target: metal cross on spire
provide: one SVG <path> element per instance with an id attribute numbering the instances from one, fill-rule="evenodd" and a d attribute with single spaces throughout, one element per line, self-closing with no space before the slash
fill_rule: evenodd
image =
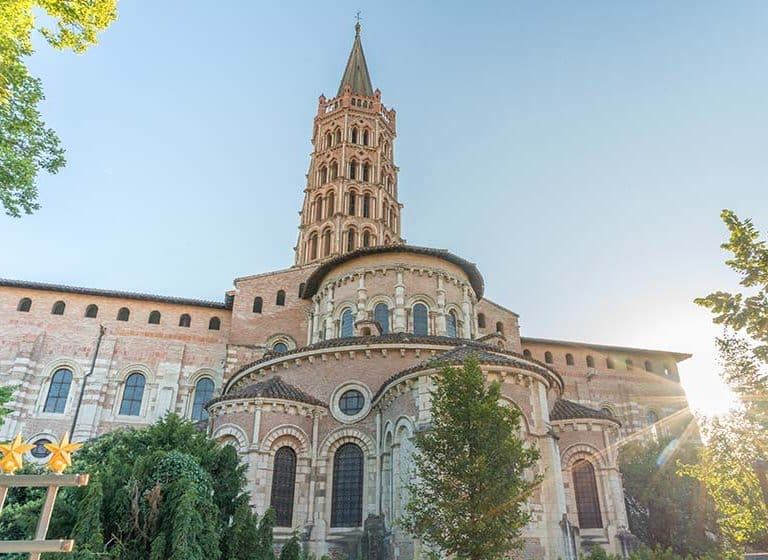
<path id="1" fill-rule="evenodd" d="M 361 12 L 359 9 L 356 13 L 355 17 L 356 21 L 355 27 L 356 35 L 358 35 L 359 36 L 361 25 L 360 26 L 361 16 Z"/>

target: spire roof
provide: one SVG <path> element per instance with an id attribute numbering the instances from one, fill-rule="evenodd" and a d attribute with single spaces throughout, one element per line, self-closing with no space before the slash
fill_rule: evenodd
<path id="1" fill-rule="evenodd" d="M 345 86 L 350 85 L 352 93 L 369 97 L 373 97 L 373 90 L 364 54 L 360 37 L 360 23 L 358 22 L 355 26 L 356 33 L 353 45 L 339 88 L 337 95 L 341 95 Z"/>

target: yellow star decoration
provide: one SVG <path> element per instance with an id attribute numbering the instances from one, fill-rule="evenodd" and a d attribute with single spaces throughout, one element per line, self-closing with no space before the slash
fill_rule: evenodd
<path id="1" fill-rule="evenodd" d="M 30 450 L 35 446 L 22 443 L 21 434 L 17 434 L 12 442 L 4 444 L 0 444 L 0 453 L 4 454 L 0 460 L 0 469 L 7 474 L 13 474 L 14 471 L 22 467 L 22 462 L 23 454 Z"/>
<path id="2" fill-rule="evenodd" d="M 64 470 L 72 464 L 71 453 L 82 447 L 82 443 L 70 443 L 68 431 L 58 444 L 54 443 L 45 444 L 45 448 L 53 454 L 47 464 L 48 468 L 53 472 L 60 475 Z"/>

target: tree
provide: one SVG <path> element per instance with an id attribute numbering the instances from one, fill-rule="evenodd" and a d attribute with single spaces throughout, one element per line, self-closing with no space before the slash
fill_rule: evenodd
<path id="1" fill-rule="evenodd" d="M 501 389 L 497 381 L 486 386 L 478 361 L 470 356 L 460 368 L 444 367 L 436 380 L 436 387 L 432 393 L 432 423 L 430 429 L 416 434 L 415 475 L 408 487 L 410 498 L 402 524 L 427 544 L 461 560 L 492 560 L 504 558 L 511 550 L 522 546 L 521 531 L 531 517 L 524 510 L 524 504 L 541 479 L 526 477 L 526 470 L 534 466 L 539 456 L 537 451 L 528 447 L 518 435 L 521 414 L 516 408 L 500 405 Z"/>
<path id="2" fill-rule="evenodd" d="M 4 422 L 4 417 L 12 411 L 5 406 L 11 400 L 13 392 L 12 388 L 5 386 L 0 386 L 0 426 L 2 426 Z"/>
<path id="3" fill-rule="evenodd" d="M 678 463 L 699 464 L 701 454 L 700 445 L 668 437 L 658 441 L 631 441 L 622 447 L 620 456 L 622 476 L 630 530 L 647 546 L 669 549 L 680 555 L 697 555 L 716 550 L 716 543 L 707 536 L 707 532 L 716 533 L 716 522 L 712 505 L 701 483 L 678 473 Z"/>
<path id="4" fill-rule="evenodd" d="M 8 215 L 18 217 L 23 213 L 29 214 L 39 208 L 35 180 L 40 169 L 54 174 L 65 164 L 64 153 L 57 134 L 44 124 L 38 106 L 44 97 L 41 81 L 30 74 L 23 60 L 33 53 L 32 31 L 39 31 L 48 44 L 58 49 L 70 49 L 80 53 L 97 42 L 97 34 L 108 27 L 116 17 L 116 0 L 3 0 L 0 5 L 0 107 L 0 201 Z M 35 16 L 42 11 L 54 24 L 54 28 L 37 27 Z"/>
<path id="5" fill-rule="evenodd" d="M 697 299 L 696 303 L 711 310 L 715 323 L 724 326 L 723 335 L 716 340 L 723 368 L 723 378 L 740 399 L 740 408 L 729 415 L 706 422 L 703 427 L 706 444 L 700 464 L 686 467 L 685 472 L 704 482 L 717 507 L 721 532 L 726 544 L 732 551 L 751 546 L 768 547 L 768 508 L 753 466 L 757 460 L 768 458 L 768 314 L 768 246 L 749 219 L 741 220 L 729 209 L 720 213 L 731 237 L 721 247 L 733 254 L 725 263 L 740 276 L 741 291 L 733 293 L 718 291 Z"/>
<path id="6" fill-rule="evenodd" d="M 289 540 L 282 548 L 280 553 L 279 560 L 303 560 L 303 555 L 300 542 L 297 534 L 294 532 Z"/>

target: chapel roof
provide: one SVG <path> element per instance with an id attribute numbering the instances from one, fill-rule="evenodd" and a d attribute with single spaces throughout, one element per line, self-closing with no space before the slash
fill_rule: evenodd
<path id="1" fill-rule="evenodd" d="M 356 33 L 352 49 L 350 53 L 344 73 L 342 77 L 337 95 L 341 96 L 346 85 L 350 86 L 352 93 L 369 97 L 373 97 L 373 89 L 364 54 L 360 37 L 360 26 L 359 21 L 355 26 Z"/>
<path id="2" fill-rule="evenodd" d="M 433 256 L 459 266 L 467 275 L 477 298 L 481 299 L 484 291 L 484 280 L 475 264 L 444 249 L 440 249 L 409 245 L 385 245 L 358 249 L 349 253 L 331 259 L 323 263 L 314 270 L 307 280 L 303 294 L 303 299 L 309 299 L 316 294 L 324 277 L 335 267 L 362 256 L 392 253 L 407 253 Z"/>
<path id="3" fill-rule="evenodd" d="M 621 423 L 614 417 L 602 411 L 588 407 L 584 405 L 565 399 L 558 399 L 550 413 L 550 420 L 556 421 L 559 420 L 582 419 L 592 419 L 609 420 L 621 425 Z"/>
<path id="4" fill-rule="evenodd" d="M 674 357 L 678 362 L 690 358 L 693 354 L 661 350 L 657 350 L 641 348 L 609 345 L 570 341 L 529 337 L 520 337 L 521 344 L 526 345 L 527 343 L 563 346 L 579 347 L 608 352 L 623 353 L 641 353 L 657 355 L 666 355 Z"/>
<path id="5" fill-rule="evenodd" d="M 327 404 L 312 396 L 306 393 L 300 389 L 282 380 L 281 376 L 277 375 L 267 379 L 250 385 L 244 388 L 218 397 L 213 399 L 206 404 L 206 409 L 218 402 L 232 400 L 262 397 L 267 398 L 296 401 L 316 406 L 323 406 L 327 407 Z"/>

